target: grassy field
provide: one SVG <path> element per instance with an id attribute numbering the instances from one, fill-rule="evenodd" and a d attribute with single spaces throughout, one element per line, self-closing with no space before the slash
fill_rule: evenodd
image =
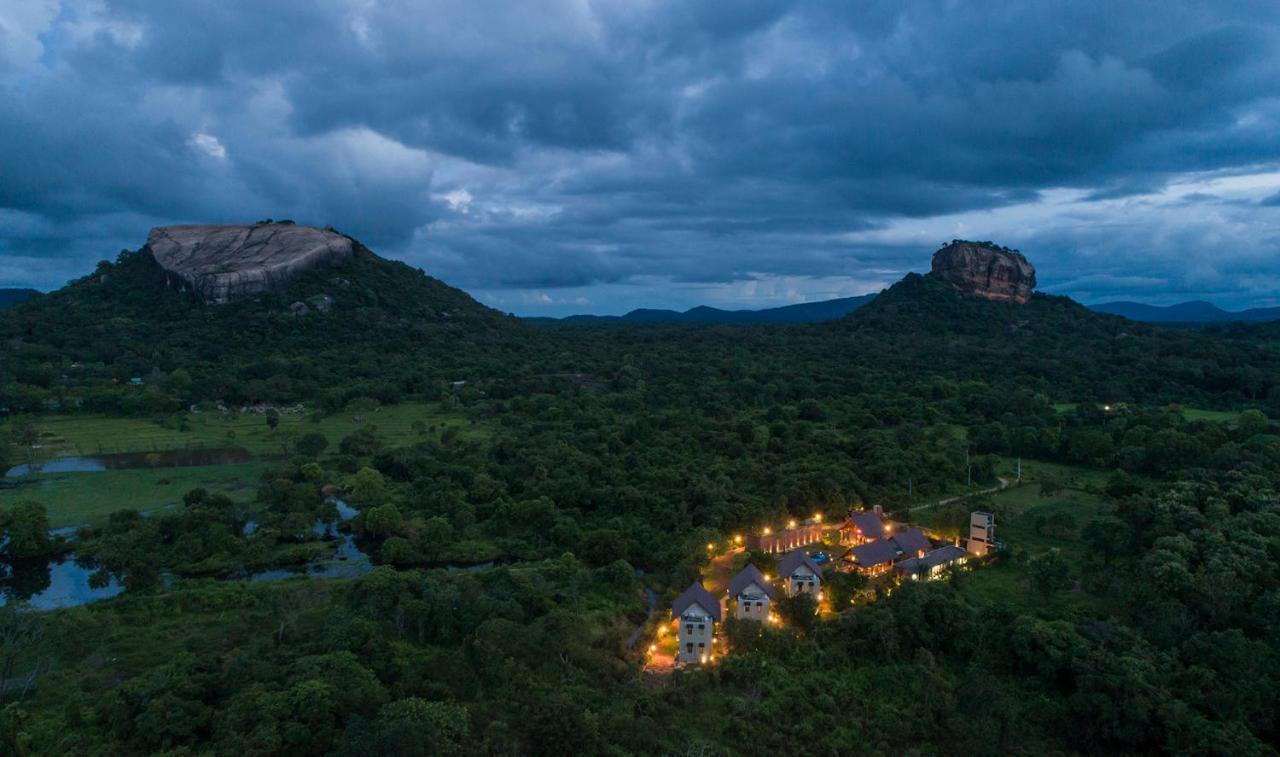
<path id="1" fill-rule="evenodd" d="M 988 508 L 996 514 L 996 534 L 1012 551 L 1024 557 L 1058 548 L 1073 567 L 1087 559 L 1087 547 L 1081 538 L 1081 530 L 1091 519 L 1111 513 L 1111 506 L 1096 494 L 1077 487 L 1091 489 L 1105 479 L 1106 472 L 1043 463 L 1023 461 L 1023 481 L 1036 480 L 1048 473 L 1064 483 L 1064 489 L 1045 497 L 1037 483 L 1025 483 L 986 497 L 949 507 L 918 512 L 920 524 L 948 535 L 959 534 L 967 527 L 968 511 L 977 507 Z M 1014 606 L 1021 611 L 1033 611 L 1037 608 L 1072 609 L 1097 609 L 1098 598 L 1075 591 L 1062 592 L 1046 598 L 1028 584 L 1025 565 L 1018 560 L 1003 559 L 965 575 L 964 586 L 980 601 Z"/>
<path id="2" fill-rule="evenodd" d="M 277 429 L 272 430 L 263 416 L 210 412 L 181 414 L 163 419 L 118 418 L 84 415 L 49 416 L 38 419 L 37 427 L 41 434 L 41 458 L 46 459 L 71 455 L 198 448 L 240 447 L 254 454 L 278 454 L 295 438 L 316 431 L 323 433 L 333 446 L 357 428 L 374 426 L 379 437 L 390 446 L 408 444 L 423 438 L 412 426 L 419 421 L 436 434 L 446 427 L 455 427 L 464 438 L 482 436 L 485 432 L 458 413 L 447 413 L 437 405 L 412 403 L 384 407 L 372 412 L 334 414 L 314 422 L 301 415 L 282 415 Z"/>
<path id="3" fill-rule="evenodd" d="M 240 464 L 175 468 L 156 468 L 79 473 L 42 474 L 12 488 L 0 489 L 0 510 L 20 500 L 33 500 L 45 505 L 52 527 L 102 523 L 110 513 L 123 509 L 148 510 L 179 502 L 188 490 L 200 487 L 241 500 L 253 498 L 261 474 L 272 465 L 263 461 Z"/>
<path id="4" fill-rule="evenodd" d="M 1210 410 L 1184 407 L 1182 411 L 1183 418 L 1188 421 L 1202 420 L 1227 423 L 1235 421 L 1242 412 L 1237 410 L 1227 411 Z M 1072 411 L 1078 407 L 1078 403 L 1055 403 L 1052 407 L 1057 413 L 1064 413 Z"/>

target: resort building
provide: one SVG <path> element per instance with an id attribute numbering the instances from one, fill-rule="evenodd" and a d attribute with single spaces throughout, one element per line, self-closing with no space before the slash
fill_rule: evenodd
<path id="1" fill-rule="evenodd" d="M 819 592 L 822 579 L 822 568 L 802 549 L 796 549 L 785 556 L 778 562 L 778 575 L 787 596 L 791 597 L 801 593 L 807 593 L 813 595 L 816 599 Z"/>
<path id="2" fill-rule="evenodd" d="M 886 534 L 886 525 L 883 519 L 883 511 L 877 505 L 874 510 L 864 510 L 851 512 L 845 523 L 840 526 L 840 542 L 845 545 L 854 546 L 880 539 Z"/>
<path id="3" fill-rule="evenodd" d="M 722 617 L 721 603 L 698 582 L 694 582 L 689 588 L 673 601 L 672 614 L 678 621 L 677 649 L 676 660 L 682 663 L 700 664 L 709 661 L 713 653 L 713 644 L 715 625 Z"/>
<path id="4" fill-rule="evenodd" d="M 929 540 L 919 528 L 913 528 L 900 533 L 853 547 L 845 558 L 851 563 L 852 568 L 867 575 L 878 575 L 889 571 L 893 564 L 901 560 L 922 557 L 933 548 Z"/>
<path id="5" fill-rule="evenodd" d="M 900 576 L 905 578 L 918 579 L 923 576 L 928 580 L 938 577 L 949 565 L 961 562 L 968 556 L 966 550 L 956 545 L 947 545 L 926 553 L 921 557 L 911 557 L 900 561 L 894 567 Z"/>
<path id="6" fill-rule="evenodd" d="M 975 555 L 981 556 L 997 549 L 994 533 L 994 514 L 985 512 L 976 511 L 971 513 L 970 533 L 968 541 L 968 552 Z"/>
<path id="7" fill-rule="evenodd" d="M 746 535 L 746 549 L 776 554 L 821 541 L 824 530 L 821 516 L 816 516 L 801 523 L 790 521 L 785 529 L 774 530 L 768 527 L 760 533 Z"/>
<path id="8" fill-rule="evenodd" d="M 736 603 L 733 617 L 764 622 L 769 618 L 772 600 L 776 599 L 776 590 L 756 566 L 749 564 L 729 582 L 729 596 Z"/>

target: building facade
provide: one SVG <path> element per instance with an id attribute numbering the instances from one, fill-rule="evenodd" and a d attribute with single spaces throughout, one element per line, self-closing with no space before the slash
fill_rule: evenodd
<path id="1" fill-rule="evenodd" d="M 821 590 L 822 574 L 822 568 L 802 549 L 796 549 L 788 554 L 779 561 L 778 568 L 779 579 L 783 584 L 784 591 L 789 598 L 802 593 L 811 594 L 817 599 Z"/>
<path id="2" fill-rule="evenodd" d="M 772 602 L 776 597 L 776 590 L 761 572 L 753 565 L 749 564 L 729 582 L 729 597 L 735 603 L 734 618 L 764 622 L 769 619 L 772 608 Z"/>
<path id="3" fill-rule="evenodd" d="M 970 554 L 981 556 L 997 549 L 994 533 L 994 514 L 985 512 L 976 511 L 971 513 L 970 532 L 967 547 Z"/>
<path id="4" fill-rule="evenodd" d="M 672 603 L 672 615 L 678 620 L 676 662 L 691 664 L 704 664 L 711 660 L 714 654 L 715 625 L 722 619 L 721 603 L 696 581 Z"/>

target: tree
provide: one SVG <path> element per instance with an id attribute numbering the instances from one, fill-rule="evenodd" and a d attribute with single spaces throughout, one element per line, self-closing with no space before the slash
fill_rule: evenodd
<path id="1" fill-rule="evenodd" d="M 831 571 L 824 581 L 825 590 L 830 599 L 832 607 L 837 611 L 847 609 L 857 595 L 866 589 L 868 582 L 867 576 L 857 572 L 849 572 Z"/>
<path id="2" fill-rule="evenodd" d="M 791 597 L 784 598 L 777 603 L 780 617 L 790 626 L 795 628 L 805 635 L 810 635 L 816 624 L 818 604 L 815 598 L 809 594 L 803 592 Z"/>
<path id="3" fill-rule="evenodd" d="M 348 486 L 352 500 L 362 507 L 375 507 L 383 503 L 387 495 L 387 486 L 384 478 L 380 472 L 372 468 L 366 467 L 360 469 L 351 479 Z"/>
<path id="4" fill-rule="evenodd" d="M 393 504 L 389 504 L 370 509 L 366 514 L 364 524 L 367 531 L 376 536 L 383 536 L 397 532 L 400 528 L 402 523 L 402 517 L 398 508 Z"/>
<path id="5" fill-rule="evenodd" d="M 443 757 L 465 754 L 469 745 L 470 718 L 466 707 L 448 702 L 428 701 L 414 696 L 389 703 L 382 708 L 375 723 L 369 743 L 353 745 L 353 754 L 377 754 L 392 757 L 417 757 L 421 755 L 439 755 Z"/>
<path id="6" fill-rule="evenodd" d="M 434 516 L 424 521 L 418 532 L 418 542 L 422 551 L 429 556 L 433 557 L 439 554 L 453 538 L 453 529 L 450 523 L 444 517 Z"/>
<path id="7" fill-rule="evenodd" d="M 339 450 L 344 454 L 355 456 L 369 456 L 377 453 L 381 448 L 381 443 L 373 432 L 367 428 L 360 428 L 343 438 L 339 445 Z"/>
<path id="8" fill-rule="evenodd" d="M 1069 565 L 1058 548 L 1053 548 L 1030 559 L 1028 565 L 1031 582 L 1036 589 L 1047 596 L 1051 595 L 1066 588 L 1070 582 Z"/>
<path id="9" fill-rule="evenodd" d="M 269 408 L 266 413 L 266 422 L 270 429 L 274 431 L 279 427 L 280 421 L 280 416 L 278 411 L 273 408 Z"/>
<path id="10" fill-rule="evenodd" d="M 1258 434 L 1265 433 L 1269 427 L 1269 419 L 1261 410 L 1252 409 L 1241 413 L 1236 423 L 1240 438 L 1245 441 Z"/>
<path id="11" fill-rule="evenodd" d="M 48 535 L 49 524 L 45 508 L 42 504 L 31 501 L 20 501 L 10 508 L 0 521 L 9 539 L 0 550 L 11 559 L 25 559 L 46 556 L 52 552 L 53 545 Z"/>
<path id="12" fill-rule="evenodd" d="M 295 445 L 295 449 L 301 454 L 308 457 L 317 457 L 329 446 L 329 442 L 327 438 L 324 434 L 317 432 L 309 432 L 298 439 Z"/>

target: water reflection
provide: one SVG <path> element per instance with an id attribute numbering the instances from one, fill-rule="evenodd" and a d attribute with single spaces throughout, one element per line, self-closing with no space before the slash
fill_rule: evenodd
<path id="1" fill-rule="evenodd" d="M 14 565 L 0 565 L 3 576 L 0 580 L 0 607 L 12 601 L 26 601 L 33 610 L 49 610 L 73 607 L 115 596 L 126 590 L 114 576 L 109 576 L 105 585 L 97 587 L 91 585 L 91 578 L 98 570 L 91 562 L 78 560 L 74 553 L 53 560 L 23 561 Z"/>
<path id="2" fill-rule="evenodd" d="M 371 571 L 373 566 L 370 557 L 359 548 L 352 533 L 340 531 L 340 523 L 351 520 L 360 512 L 343 500 L 334 498 L 333 502 L 338 514 L 338 520 L 326 522 L 318 519 L 312 527 L 312 532 L 316 535 L 338 540 L 337 549 L 333 558 L 314 560 L 297 569 L 276 569 L 249 574 L 246 579 L 250 581 L 274 581 L 300 576 L 320 578 L 352 578 L 361 576 Z M 245 525 L 246 536 L 257 529 L 256 522 L 251 521 Z"/>

